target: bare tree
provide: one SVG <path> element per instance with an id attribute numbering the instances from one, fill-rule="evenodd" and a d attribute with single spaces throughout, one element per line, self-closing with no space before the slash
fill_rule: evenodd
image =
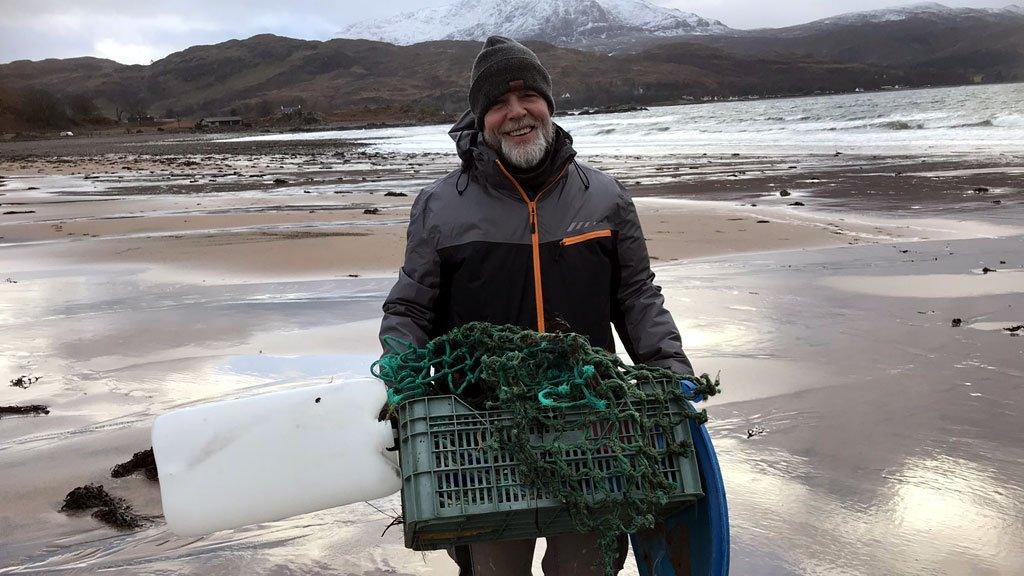
<path id="1" fill-rule="evenodd" d="M 259 117 L 264 118 L 272 116 L 274 112 L 274 108 L 271 104 L 266 98 L 261 99 L 255 104 L 254 109 L 255 114 Z"/>
<path id="2" fill-rule="evenodd" d="M 148 114 L 148 105 L 142 93 L 135 92 L 128 95 L 124 100 L 122 105 L 118 110 L 118 119 L 120 120 L 122 111 L 127 114 L 129 122 L 135 120 L 140 126 Z"/>
<path id="3" fill-rule="evenodd" d="M 100 110 L 91 97 L 83 93 L 73 93 L 65 98 L 67 115 L 79 122 L 88 122 L 97 120 L 102 117 Z"/>
<path id="4" fill-rule="evenodd" d="M 60 99 L 48 91 L 40 88 L 31 88 L 22 93 L 22 108 L 24 119 L 31 124 L 42 126 L 62 126 L 68 124 L 69 120 L 64 106 Z"/>

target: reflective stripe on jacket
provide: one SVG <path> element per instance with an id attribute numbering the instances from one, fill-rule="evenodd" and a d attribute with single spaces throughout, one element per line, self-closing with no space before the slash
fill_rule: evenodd
<path id="1" fill-rule="evenodd" d="M 562 146 L 553 152 L 563 166 L 552 180 L 531 200 L 475 129 L 473 116 L 468 111 L 451 130 L 463 166 L 421 190 L 412 207 L 404 262 L 398 280 L 385 301 L 380 337 L 391 336 L 419 346 L 451 329 L 476 320 L 546 331 L 571 331 L 587 336 L 592 344 L 614 352 L 613 323 L 633 362 L 667 368 L 684 375 L 693 371 L 682 349 L 680 337 L 651 271 L 645 242 L 632 199 L 616 179 L 575 160 L 570 136 L 557 126 Z"/>

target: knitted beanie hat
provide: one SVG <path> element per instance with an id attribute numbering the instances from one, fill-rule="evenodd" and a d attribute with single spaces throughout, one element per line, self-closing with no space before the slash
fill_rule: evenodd
<path id="1" fill-rule="evenodd" d="M 472 70 L 469 98 L 470 108 L 476 118 L 477 129 L 482 131 L 484 116 L 500 97 L 512 90 L 534 90 L 546 100 L 550 112 L 554 113 L 554 102 L 551 95 L 551 83 L 550 76 L 537 57 L 530 49 L 511 39 L 499 36 L 491 36 L 486 41 L 483 48 L 476 58 Z"/>

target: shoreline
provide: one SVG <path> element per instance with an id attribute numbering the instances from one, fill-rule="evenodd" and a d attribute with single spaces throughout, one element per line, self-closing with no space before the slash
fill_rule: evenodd
<path id="1" fill-rule="evenodd" d="M 167 268 L 171 274 L 230 278 L 306 278 L 395 273 L 401 264 L 408 209 L 420 187 L 447 173 L 453 166 L 452 154 L 377 152 L 348 140 L 231 142 L 196 140 L 168 143 L 160 139 L 117 137 L 98 147 L 69 142 L 38 157 L 24 147 L 0 146 L 0 251 L 69 263 L 127 263 Z M 1007 218 L 1024 207 L 1014 183 L 1023 167 L 1015 159 L 966 161 L 839 155 L 784 160 L 756 155 L 720 154 L 636 161 L 630 157 L 600 159 L 595 166 L 621 178 L 635 200 L 654 264 L 740 253 L 939 238 L 1009 234 L 1018 228 Z"/>

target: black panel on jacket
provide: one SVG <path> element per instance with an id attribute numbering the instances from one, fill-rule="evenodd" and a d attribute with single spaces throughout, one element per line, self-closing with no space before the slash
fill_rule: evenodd
<path id="1" fill-rule="evenodd" d="M 477 241 L 444 248 L 439 251 L 441 262 L 441 280 L 438 307 L 438 336 L 471 321 L 484 321 L 496 324 L 509 324 L 532 329 L 537 329 L 536 305 L 533 276 L 532 247 L 526 244 Z M 557 241 L 540 244 L 543 296 L 546 322 L 551 330 L 561 329 L 586 335 L 592 344 L 613 351 L 614 341 L 611 330 L 612 306 L 615 300 L 613 265 L 616 251 L 613 237 L 601 237 L 566 246 Z"/>

